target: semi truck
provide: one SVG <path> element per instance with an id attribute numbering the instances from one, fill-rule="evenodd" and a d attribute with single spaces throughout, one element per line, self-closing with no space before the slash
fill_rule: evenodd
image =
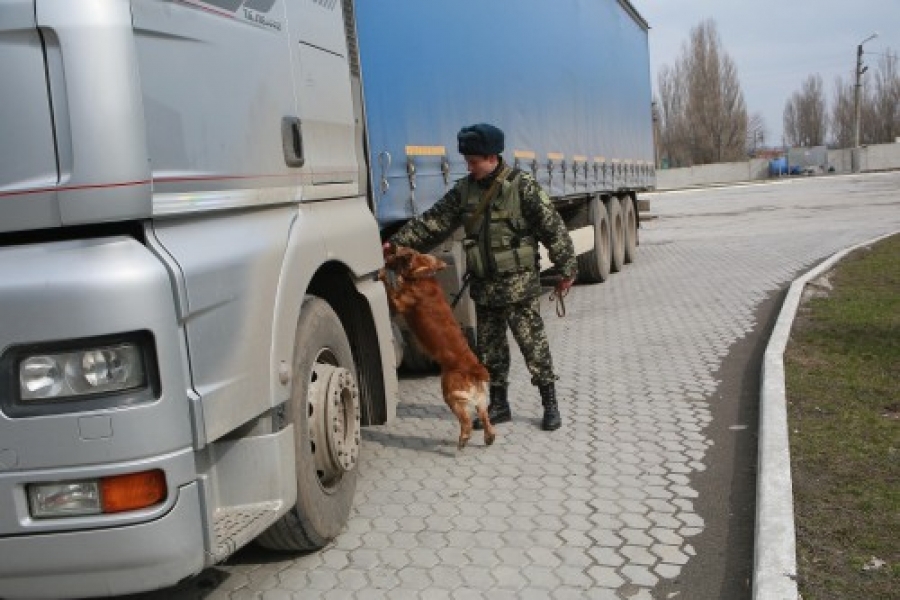
<path id="1" fill-rule="evenodd" d="M 377 271 L 382 265 L 381 242 L 405 221 L 427 209 L 466 168 L 452 147 L 459 126 L 488 121 L 507 131 L 508 160 L 538 176 L 570 228 L 579 254 L 579 279 L 596 283 L 635 256 L 638 193 L 653 183 L 647 24 L 626 0 L 585 0 L 428 3 L 392 0 L 1 0 L 0 7 L 0 392 L 0 598 L 71 598 L 120 595 L 171 586 L 227 558 L 250 541 L 277 551 L 319 549 L 339 534 L 350 515 L 367 426 L 389 423 L 396 413 L 399 362 L 405 334 L 392 321 Z M 436 250 L 454 261 L 444 286 L 458 295 L 464 266 L 456 236 Z M 463 301 L 457 307 L 462 327 L 474 326 Z"/>

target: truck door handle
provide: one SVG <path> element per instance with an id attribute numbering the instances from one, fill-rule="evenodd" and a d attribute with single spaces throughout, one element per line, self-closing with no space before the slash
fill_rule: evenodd
<path id="1" fill-rule="evenodd" d="M 292 167 L 302 167 L 305 163 L 301 123 L 300 119 L 296 117 L 283 117 L 282 122 L 282 138 L 284 155 L 287 166 Z"/>

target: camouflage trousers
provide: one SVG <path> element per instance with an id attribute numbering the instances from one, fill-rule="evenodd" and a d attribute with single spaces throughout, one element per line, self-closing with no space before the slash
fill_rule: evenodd
<path id="1" fill-rule="evenodd" d="M 556 378 L 553 371 L 552 359 L 543 321 L 540 315 L 539 308 L 540 296 L 511 304 L 500 306 L 487 306 L 476 303 L 477 331 L 477 346 L 479 358 L 489 371 L 492 386 L 507 386 L 510 366 L 510 354 L 506 328 L 511 330 L 531 375 L 532 385 L 539 386 L 554 382 Z"/>

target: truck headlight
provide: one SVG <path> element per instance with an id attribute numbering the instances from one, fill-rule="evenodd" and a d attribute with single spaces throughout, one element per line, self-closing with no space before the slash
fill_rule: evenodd
<path id="1" fill-rule="evenodd" d="M 135 331 L 121 334 L 9 346 L 0 356 L 0 412 L 14 418 L 99 410 L 153 402 L 161 396 L 160 378 L 154 337 L 150 331 Z"/>
<path id="2" fill-rule="evenodd" d="M 27 356 L 19 364 L 20 397 L 22 401 L 39 401 L 62 400 L 87 395 L 128 390 L 144 387 L 147 382 L 144 366 L 144 361 L 140 347 L 132 342 L 57 353 L 50 353 Z"/>

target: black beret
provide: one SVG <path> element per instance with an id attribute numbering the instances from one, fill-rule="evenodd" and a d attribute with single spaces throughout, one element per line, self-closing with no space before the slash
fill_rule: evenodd
<path id="1" fill-rule="evenodd" d="M 463 127 L 458 134 L 458 148 L 460 153 L 464 155 L 498 155 L 502 153 L 504 149 L 504 133 L 498 128 L 489 124 L 482 123 L 469 126 Z"/>

